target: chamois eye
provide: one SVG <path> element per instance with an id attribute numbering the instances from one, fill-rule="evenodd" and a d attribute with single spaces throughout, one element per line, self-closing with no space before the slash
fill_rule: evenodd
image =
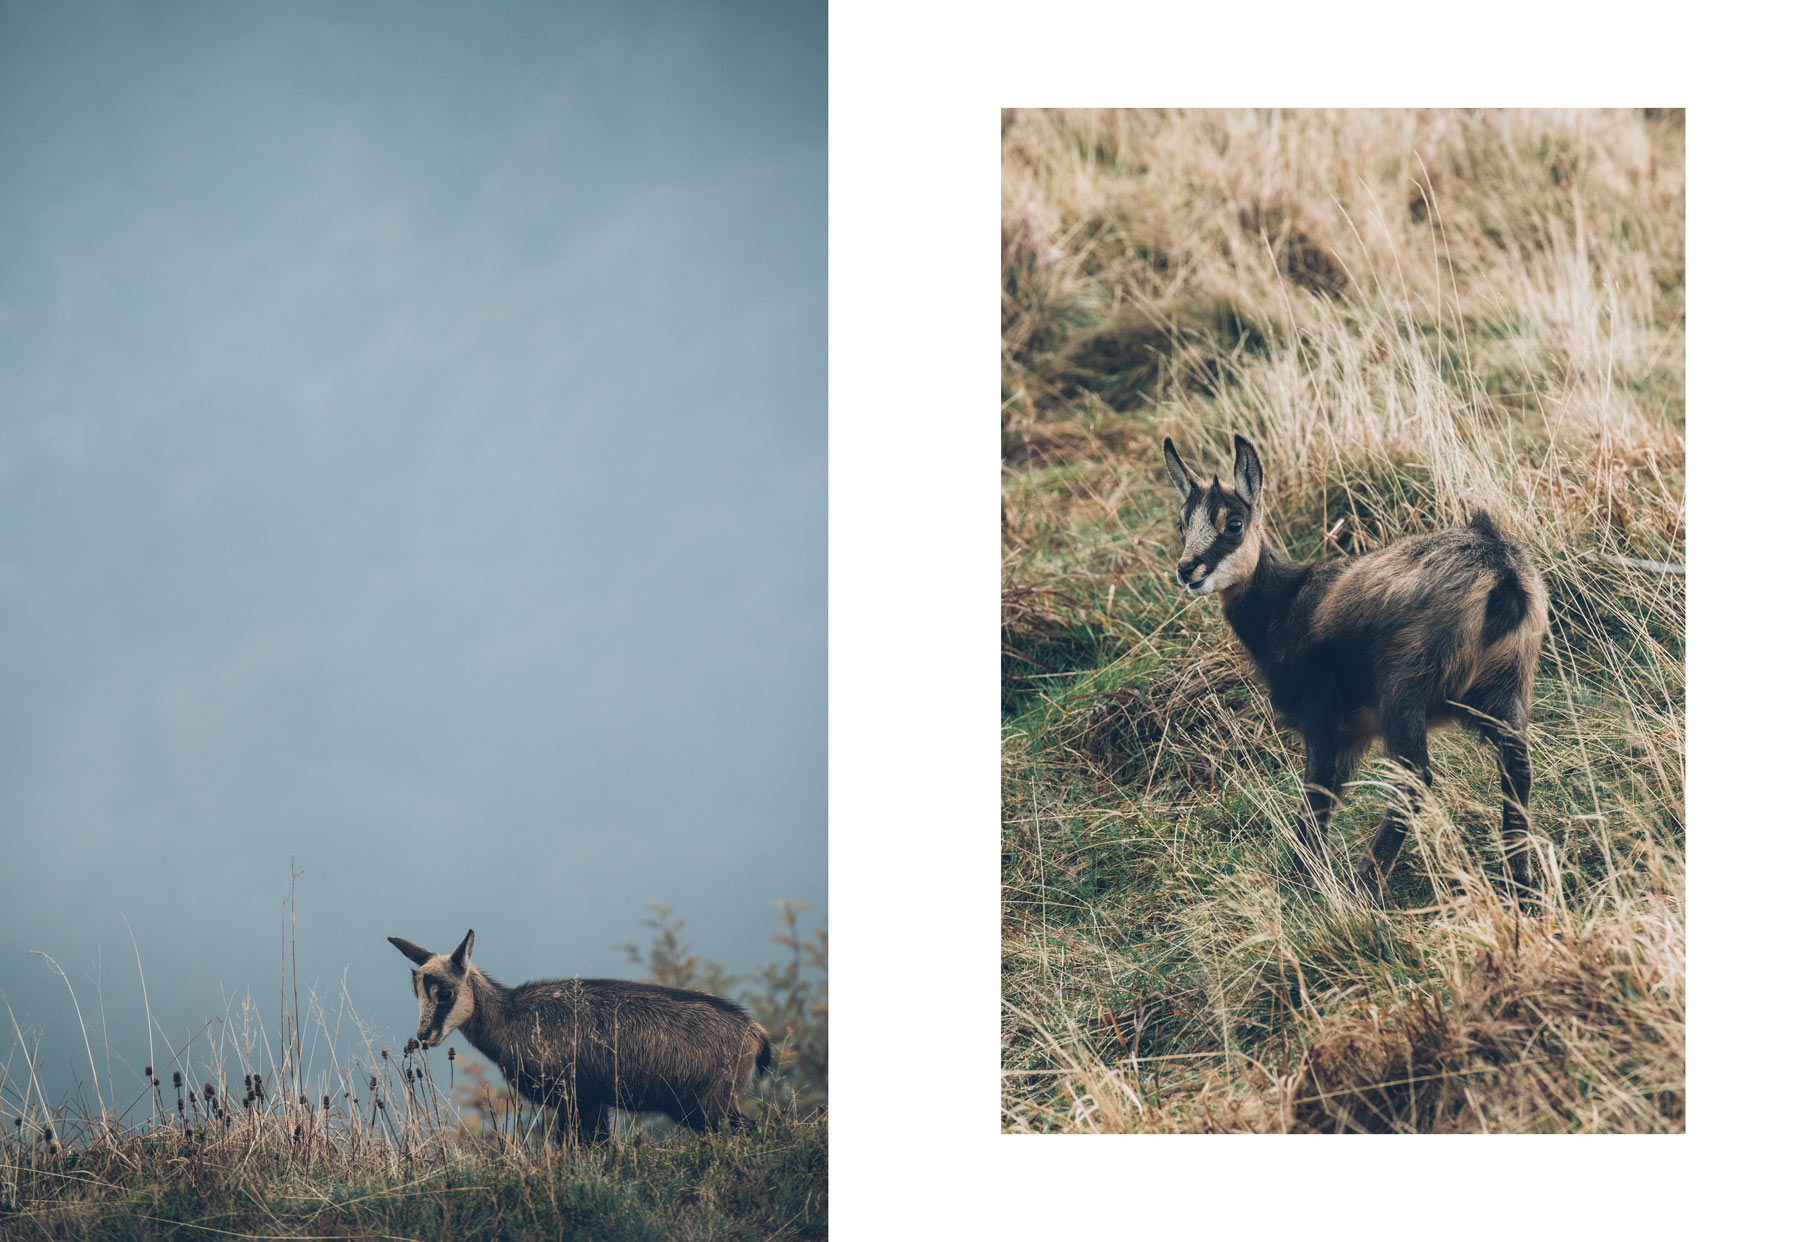
<path id="1" fill-rule="evenodd" d="M 1241 531 L 1243 527 L 1242 520 L 1234 516 L 1229 518 L 1226 524 L 1226 531 L 1229 533 L 1236 533 Z"/>

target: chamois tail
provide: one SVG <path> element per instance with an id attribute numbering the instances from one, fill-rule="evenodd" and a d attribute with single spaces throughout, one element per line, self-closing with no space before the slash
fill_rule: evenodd
<path id="1" fill-rule="evenodd" d="M 1483 646 L 1490 646 L 1520 628 L 1531 611 L 1532 599 L 1524 577 L 1531 573 L 1528 561 L 1521 567 L 1519 554 L 1499 531 L 1485 510 L 1477 510 L 1470 519 L 1469 528 L 1489 542 L 1499 574 L 1487 597 L 1480 640 Z"/>

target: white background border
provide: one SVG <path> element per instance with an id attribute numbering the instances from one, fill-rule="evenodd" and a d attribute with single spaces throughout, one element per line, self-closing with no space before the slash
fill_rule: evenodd
<path id="1" fill-rule="evenodd" d="M 1196 1235 L 1231 1229 L 1272 1237 L 1427 1231 L 1464 1238 L 1757 1236 L 1794 1227 L 1791 1210 L 1771 1217 L 1795 1167 L 1788 1040 L 1796 1025 L 1788 930 L 1795 874 L 1792 730 L 1795 616 L 1788 559 L 1796 417 L 1792 359 L 1793 72 L 1784 62 L 1792 41 L 1733 5 L 1677 10 L 1579 5 L 1239 7 L 1092 4 L 874 6 L 836 3 L 831 10 L 831 533 L 832 1231 L 841 1238 Z M 1691 877 L 1689 1135 L 1678 1138 L 1361 1139 L 1001 1136 L 998 1101 L 998 307 L 999 108 L 1004 105 L 1374 106 L 1623 104 L 1689 107 L 1690 855 Z"/>

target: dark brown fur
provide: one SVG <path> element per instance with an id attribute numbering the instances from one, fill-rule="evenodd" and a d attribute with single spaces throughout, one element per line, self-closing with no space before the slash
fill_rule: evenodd
<path id="1" fill-rule="evenodd" d="M 1408 537 L 1363 555 L 1309 563 L 1294 563 L 1265 532 L 1261 463 L 1254 448 L 1241 436 L 1235 438 L 1234 487 L 1202 482 L 1165 439 L 1165 463 L 1183 501 L 1177 581 L 1194 593 L 1218 592 L 1226 618 L 1255 663 L 1279 715 L 1300 733 L 1306 749 L 1305 805 L 1297 823 L 1306 867 L 1322 867 L 1324 834 L 1344 788 L 1375 738 L 1425 786 L 1431 783 L 1427 738 L 1429 729 L 1454 720 L 1473 726 L 1497 748 L 1501 776 L 1503 849 L 1515 893 L 1529 885 L 1527 829 L 1531 774 L 1526 742 L 1530 695 L 1548 618 L 1543 580 L 1525 551 L 1499 531 L 1485 512 L 1477 512 L 1466 527 Z M 1372 892 L 1386 878 L 1418 803 L 1414 790 L 1390 808 L 1357 869 L 1358 883 Z"/>
<path id="2" fill-rule="evenodd" d="M 560 1128 L 597 1141 L 608 1137 L 608 1108 L 660 1112 L 697 1131 L 743 1122 L 734 1100 L 754 1071 L 768 1068 L 772 1055 L 766 1030 L 737 1004 L 699 992 L 613 979 L 573 979 L 530 982 L 510 988 L 493 981 L 469 961 L 473 930 L 451 955 L 435 955 L 408 940 L 390 936 L 390 942 L 419 967 L 413 973 L 413 988 L 422 1005 L 418 1041 L 430 1048 L 458 1029 L 475 1049 L 496 1063 L 508 1082 L 530 1102 L 549 1105 Z"/>

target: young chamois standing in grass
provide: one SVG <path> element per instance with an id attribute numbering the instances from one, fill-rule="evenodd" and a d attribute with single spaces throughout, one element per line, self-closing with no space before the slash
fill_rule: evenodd
<path id="1" fill-rule="evenodd" d="M 1526 745 L 1530 692 L 1547 626 L 1546 594 L 1540 575 L 1524 550 L 1499 532 L 1485 512 L 1477 511 L 1467 526 L 1408 537 L 1369 553 L 1314 563 L 1295 563 L 1266 531 L 1262 466 L 1253 445 L 1237 435 L 1231 487 L 1200 479 L 1165 438 L 1164 461 L 1181 499 L 1182 546 L 1175 579 L 1192 594 L 1218 593 L 1228 621 L 1265 681 L 1276 713 L 1300 732 L 1305 748 L 1305 804 L 1297 823 L 1306 868 L 1322 867 L 1325 832 L 1344 787 L 1374 739 L 1380 736 L 1389 755 L 1427 786 L 1431 783 L 1427 730 L 1453 720 L 1472 725 L 1497 748 L 1501 779 L 1502 845 L 1513 892 L 1522 895 L 1529 881 L 1527 832 L 1531 771 Z M 1392 804 L 1355 872 L 1358 886 L 1371 895 L 1384 883 L 1419 801 L 1416 788 Z"/>
<path id="2" fill-rule="evenodd" d="M 440 1044 L 453 1030 L 461 1030 L 472 1046 L 497 1064 L 507 1081 L 529 1101 L 549 1105 L 560 1130 L 603 1141 L 609 1134 L 608 1107 L 662 1112 L 688 1127 L 702 1131 L 744 1122 L 734 1100 L 754 1071 L 768 1068 L 772 1052 L 766 1030 L 737 1004 L 699 992 L 611 979 L 540 980 L 509 988 L 490 979 L 469 961 L 474 934 L 471 929 L 453 953 L 439 956 L 405 939 L 388 938 L 413 963 L 412 985 L 421 1007 L 417 1040 L 427 1048 Z"/>

